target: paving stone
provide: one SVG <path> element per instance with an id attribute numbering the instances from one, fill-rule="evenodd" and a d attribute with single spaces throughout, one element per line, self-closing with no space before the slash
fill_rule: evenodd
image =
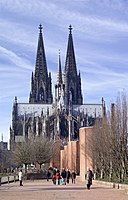
<path id="1" fill-rule="evenodd" d="M 52 181 L 47 182 L 46 180 L 42 180 L 38 181 L 27 181 L 23 182 L 23 186 L 19 186 L 19 182 L 7 184 L 0 186 L 0 200 L 69 200 L 67 199 L 74 200 L 89 200 L 87 199 L 96 200 L 128 200 L 128 194 L 126 194 L 125 190 L 121 190 L 104 186 L 93 184 L 90 190 L 87 190 L 84 182 L 77 182 L 77 184 L 59 185 L 54 185 L 53 186 Z"/>

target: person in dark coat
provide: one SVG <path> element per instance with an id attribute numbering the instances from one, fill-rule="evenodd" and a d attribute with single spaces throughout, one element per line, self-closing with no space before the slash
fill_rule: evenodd
<path id="1" fill-rule="evenodd" d="M 92 171 L 89 167 L 86 175 L 85 175 L 87 187 L 88 190 L 90 190 L 90 186 L 92 185 L 92 180 L 94 176 Z"/>
<path id="2" fill-rule="evenodd" d="M 66 178 L 67 174 L 66 176 L 66 171 L 63 167 L 62 173 L 61 171 L 62 180 L 63 178 L 62 184 L 65 185 L 66 185 Z"/>
<path id="3" fill-rule="evenodd" d="M 72 184 L 75 184 L 76 182 L 76 174 L 74 170 L 71 175 L 72 180 Z"/>
<path id="4" fill-rule="evenodd" d="M 56 177 L 57 169 L 55 167 L 53 170 L 52 178 L 53 184 L 56 184 Z"/>
<path id="5" fill-rule="evenodd" d="M 67 179 L 67 183 L 69 183 L 69 181 L 71 174 L 69 170 L 67 169 L 66 173 Z"/>
<path id="6" fill-rule="evenodd" d="M 51 175 L 50 171 L 48 169 L 47 174 L 47 180 L 48 182 Z"/>

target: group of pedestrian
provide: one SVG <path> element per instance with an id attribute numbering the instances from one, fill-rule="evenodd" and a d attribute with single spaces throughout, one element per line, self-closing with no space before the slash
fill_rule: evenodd
<path id="1" fill-rule="evenodd" d="M 73 171 L 71 173 L 69 169 L 65 170 L 63 167 L 62 171 L 61 171 L 56 168 L 54 168 L 52 172 L 52 178 L 53 184 L 58 185 L 62 185 L 60 184 L 64 185 L 69 184 L 71 178 L 72 182 L 72 184 L 75 184 L 76 182 L 76 173 L 77 172 Z M 89 167 L 86 174 L 85 173 L 85 177 L 87 188 L 89 191 L 91 186 L 92 185 L 92 181 L 94 177 L 94 175 L 91 169 Z M 19 176 L 20 186 L 23 186 L 22 179 L 23 181 L 23 177 L 22 170 L 19 171 Z M 51 175 L 51 173 L 48 169 L 47 176 L 47 180 L 48 182 Z"/>
<path id="2" fill-rule="evenodd" d="M 69 184 L 71 178 L 73 184 L 77 183 L 76 182 L 76 175 L 75 171 L 70 172 L 70 170 L 69 169 L 65 170 L 64 167 L 61 172 L 59 169 L 55 168 L 53 169 L 52 178 L 53 184 L 60 185 L 62 184 L 63 185 Z"/>

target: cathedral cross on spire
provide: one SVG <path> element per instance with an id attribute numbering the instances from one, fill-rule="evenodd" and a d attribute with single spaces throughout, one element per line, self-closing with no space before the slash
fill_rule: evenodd
<path id="1" fill-rule="evenodd" d="M 41 23 L 39 26 L 40 33 L 42 33 L 42 28 L 43 30 Z"/>
<path id="2" fill-rule="evenodd" d="M 59 50 L 59 57 L 60 55 L 60 48 Z"/>
<path id="3" fill-rule="evenodd" d="M 70 23 L 69 28 L 69 33 L 72 34 L 72 27 Z"/>

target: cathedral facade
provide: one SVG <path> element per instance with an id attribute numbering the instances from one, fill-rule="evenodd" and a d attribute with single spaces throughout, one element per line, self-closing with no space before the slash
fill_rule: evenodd
<path id="1" fill-rule="evenodd" d="M 48 70 L 43 39 L 42 27 L 40 24 L 39 29 L 39 34 L 37 50 L 35 69 L 32 73 L 31 80 L 31 89 L 28 103 L 18 103 L 16 96 L 13 104 L 12 117 L 12 124 L 10 128 L 10 148 L 13 149 L 15 142 L 21 142 L 28 138 L 39 136 L 43 136 L 55 140 L 61 139 L 63 142 L 75 140 L 79 140 L 79 129 L 82 127 L 86 127 L 93 126 L 97 118 L 102 118 L 105 114 L 105 103 L 103 98 L 101 104 L 84 104 L 81 86 L 81 79 L 80 70 L 78 74 L 76 64 L 75 53 L 74 49 L 72 31 L 72 25 L 69 26 L 69 32 L 65 65 L 64 72 L 62 72 L 61 63 L 60 53 L 59 51 L 58 67 L 57 80 L 55 86 L 55 101 L 53 101 L 52 85 L 52 81 L 51 74 Z"/>

